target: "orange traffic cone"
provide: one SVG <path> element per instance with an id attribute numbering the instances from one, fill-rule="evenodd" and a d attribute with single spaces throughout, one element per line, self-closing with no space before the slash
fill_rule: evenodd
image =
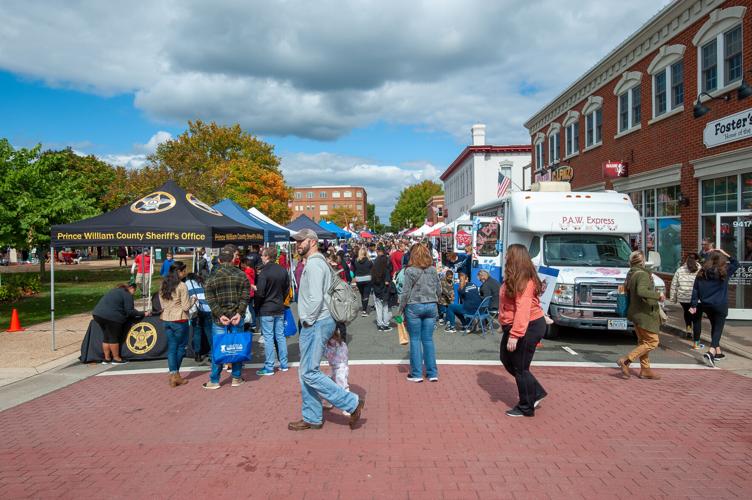
<path id="1" fill-rule="evenodd" d="M 5 332 L 20 332 L 26 330 L 21 325 L 18 314 L 17 309 L 14 308 L 12 311 L 10 327 Z"/>

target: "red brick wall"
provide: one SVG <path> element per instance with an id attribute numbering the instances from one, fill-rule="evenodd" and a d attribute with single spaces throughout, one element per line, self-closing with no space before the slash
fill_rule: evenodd
<path id="1" fill-rule="evenodd" d="M 574 172 L 573 189 L 605 181 L 602 172 L 602 164 L 607 161 L 627 161 L 630 176 L 681 163 L 681 192 L 692 200 L 688 207 L 681 207 L 683 253 L 699 248 L 700 238 L 698 224 L 699 197 L 698 186 L 690 160 L 696 159 L 750 146 L 751 140 L 743 140 L 707 149 L 703 143 L 703 129 L 707 123 L 742 110 L 752 107 L 752 97 L 739 101 L 735 90 L 730 91 L 730 101 L 716 100 L 705 102 L 712 111 L 700 118 L 693 118 L 693 106 L 698 93 L 697 76 L 697 49 L 692 43 L 692 38 L 709 17 L 705 16 L 669 41 L 665 45 L 682 44 L 687 48 L 684 54 L 684 87 L 685 99 L 683 112 L 648 126 L 648 122 L 652 117 L 652 75 L 648 75 L 647 68 L 657 54 L 657 50 L 632 66 L 626 68 L 607 84 L 591 95 L 603 97 L 603 145 L 582 153 L 585 146 L 585 118 L 580 114 L 579 155 L 560 163 L 570 165 Z M 641 90 L 641 129 L 614 140 L 618 130 L 618 98 L 614 94 L 614 89 L 624 71 L 638 71 L 642 73 Z M 752 68 L 752 0 L 725 1 L 719 9 L 744 4 L 748 9 L 743 20 L 743 65 L 746 81 L 752 84 L 752 75 L 746 72 Z M 565 132 L 562 125 L 560 158 L 565 156 Z M 581 113 L 588 97 L 570 108 Z M 543 129 L 532 131 L 532 140 L 537 132 L 547 132 L 548 124 Z M 566 111 L 554 121 L 563 123 Z M 548 141 L 546 140 L 544 150 L 548 159 Z M 606 189 L 611 189 L 611 183 L 606 180 Z"/>

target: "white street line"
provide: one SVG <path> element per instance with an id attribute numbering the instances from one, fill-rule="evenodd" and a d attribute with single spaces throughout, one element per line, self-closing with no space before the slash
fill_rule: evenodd
<path id="1" fill-rule="evenodd" d="M 588 362 L 566 361 L 533 361 L 532 366 L 549 367 L 582 368 L 618 368 L 615 362 Z M 124 369 L 113 371 L 107 370 L 95 376 L 110 376 L 152 374 L 165 374 L 169 371 L 165 366 L 160 368 Z M 437 360 L 437 364 L 444 365 L 496 366 L 501 366 L 500 361 L 490 360 Z M 348 365 L 408 365 L 410 360 L 350 360 Z M 714 369 L 703 365 L 697 364 L 657 363 L 651 363 L 651 367 L 657 369 Z M 191 372 L 206 372 L 210 370 L 210 366 L 192 366 L 190 367 L 182 367 L 180 371 Z M 244 369 L 257 369 L 264 366 L 260 363 L 244 364 Z M 299 362 L 289 363 L 289 367 L 299 367 Z"/>
<path id="2" fill-rule="evenodd" d="M 567 346 L 562 346 L 562 349 L 572 355 L 578 355 L 578 353 L 569 347 Z"/>

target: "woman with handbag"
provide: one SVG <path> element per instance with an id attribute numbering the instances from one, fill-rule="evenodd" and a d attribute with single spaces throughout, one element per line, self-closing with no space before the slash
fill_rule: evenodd
<path id="1" fill-rule="evenodd" d="M 504 271 L 504 281 L 499 293 L 499 321 L 501 325 L 502 335 L 500 346 L 500 360 L 508 373 L 514 377 L 518 389 L 519 401 L 516 406 L 506 411 L 506 415 L 512 417 L 533 417 L 536 409 L 547 394 L 536 378 L 530 371 L 530 366 L 538 344 L 546 332 L 546 323 L 540 302 L 543 286 L 526 247 L 518 244 L 512 244 L 507 249 Z"/>
<path id="2" fill-rule="evenodd" d="M 695 281 L 691 298 L 691 306 L 689 310 L 693 315 L 699 311 L 707 316 L 711 324 L 711 348 L 703 355 L 708 365 L 714 367 L 716 362 L 726 357 L 720 349 L 720 341 L 728 312 L 728 292 L 729 278 L 735 273 L 739 266 L 738 260 L 721 249 L 711 249 L 708 253 L 705 261 Z"/>
<path id="3" fill-rule="evenodd" d="M 644 267 L 645 261 L 644 254 L 639 250 L 631 253 L 629 260 L 631 268 L 626 277 L 625 284 L 625 290 L 629 297 L 629 305 L 626 317 L 633 322 L 638 340 L 638 346 L 626 356 L 618 359 L 617 363 L 621 369 L 623 378 L 628 379 L 631 375 L 629 366 L 634 360 L 639 359 L 641 368 L 638 378 L 656 380 L 662 378 L 650 369 L 649 352 L 658 347 L 659 343 L 659 333 L 661 322 L 661 303 L 665 301 L 665 294 L 656 291 L 651 272 Z"/>
<path id="4" fill-rule="evenodd" d="M 376 315 L 377 327 L 379 331 L 388 332 L 392 330 L 390 326 L 389 301 L 392 267 L 382 245 L 377 248 L 377 256 L 372 267 L 371 274 L 371 284 L 374 295 L 374 304 Z"/>
<path id="5" fill-rule="evenodd" d="M 184 356 L 189 334 L 189 311 L 193 305 L 198 300 L 196 296 L 190 297 L 186 284 L 182 280 L 187 276 L 187 269 L 184 263 L 176 261 L 171 266 L 168 274 L 162 282 L 159 294 L 162 308 L 161 318 L 164 324 L 168 347 L 167 352 L 169 375 L 168 381 L 170 386 L 174 387 L 186 384 L 188 381 L 180 376 L 179 371 Z"/>
<path id="6" fill-rule="evenodd" d="M 423 382 L 423 367 L 430 382 L 438 382 L 438 374 L 433 336 L 435 326 L 438 314 L 437 304 L 441 289 L 438 274 L 433 266 L 432 257 L 427 247 L 422 244 L 416 244 L 410 249 L 409 267 L 405 270 L 403 292 L 400 298 L 400 306 L 410 338 L 410 372 L 406 380 L 413 382 Z"/>
<path id="7" fill-rule="evenodd" d="M 372 284 L 371 279 L 372 261 L 369 259 L 367 247 L 364 245 L 359 249 L 357 258 L 353 264 L 353 271 L 355 275 L 354 280 L 361 295 L 362 307 L 362 316 L 368 316 L 368 307 Z"/>

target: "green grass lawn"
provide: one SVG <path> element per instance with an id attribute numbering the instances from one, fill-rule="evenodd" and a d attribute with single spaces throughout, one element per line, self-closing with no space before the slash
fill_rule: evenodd
<path id="1" fill-rule="evenodd" d="M 55 272 L 55 308 L 56 318 L 82 313 L 90 312 L 105 293 L 119 284 L 128 282 L 130 275 L 127 269 L 103 269 L 101 270 L 70 270 Z M 23 327 L 50 320 L 50 300 L 49 273 L 47 273 L 45 282 L 40 293 L 35 296 L 24 298 L 12 303 L 0 304 L 0 328 L 5 329 L 9 325 L 12 308 L 18 309 L 21 322 Z M 155 275 L 152 279 L 152 291 L 156 291 L 161 283 L 160 275 Z M 139 297 L 138 291 L 136 297 Z"/>

